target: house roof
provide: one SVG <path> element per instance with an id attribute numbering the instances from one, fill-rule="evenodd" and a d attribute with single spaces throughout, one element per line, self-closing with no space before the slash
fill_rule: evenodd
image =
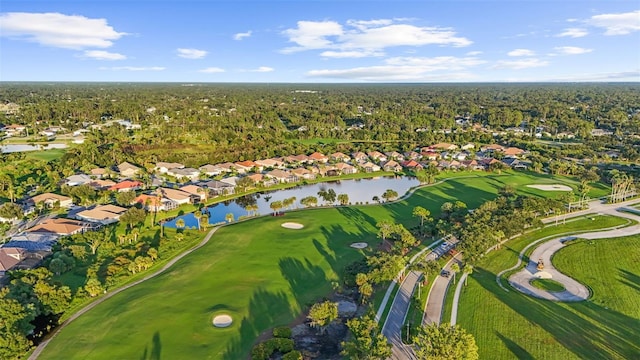
<path id="1" fill-rule="evenodd" d="M 262 181 L 264 176 L 262 174 L 256 173 L 257 174 L 253 174 L 246 176 L 255 182 L 257 182 Z"/>
<path id="2" fill-rule="evenodd" d="M 292 174 L 288 172 L 283 170 L 277 169 L 270 171 L 264 175 L 266 175 L 272 177 L 279 178 L 283 178 L 285 179 L 290 177 L 291 175 Z"/>
<path id="3" fill-rule="evenodd" d="M 156 164 L 156 168 L 163 168 L 168 169 L 179 168 L 183 168 L 186 166 L 180 163 L 164 162 L 159 162 L 157 163 Z"/>
<path id="4" fill-rule="evenodd" d="M 102 207 L 98 207 L 88 210 L 82 211 L 76 214 L 76 216 L 81 217 L 86 219 L 101 220 L 114 219 L 118 219 L 122 212 L 112 212 Z M 127 210 L 122 208 L 120 209 Z"/>
<path id="5" fill-rule="evenodd" d="M 125 180 L 110 187 L 109 190 L 113 190 L 128 189 L 135 188 L 139 187 L 143 185 L 143 183 L 139 181 L 129 180 Z"/>
<path id="6" fill-rule="evenodd" d="M 448 143 L 439 143 L 429 146 L 432 148 L 436 149 L 451 150 L 457 148 L 457 145 L 452 144 Z"/>
<path id="7" fill-rule="evenodd" d="M 335 168 L 340 170 L 343 171 L 345 169 L 355 168 L 352 165 L 342 162 L 340 163 L 335 164 Z"/>
<path id="8" fill-rule="evenodd" d="M 526 151 L 515 147 L 511 147 L 504 149 L 503 152 L 506 155 L 520 155 L 524 153 Z"/>
<path id="9" fill-rule="evenodd" d="M 12 247 L 6 248 L 2 247 L 4 248 L 0 248 L 0 271 L 3 272 L 7 271 L 11 269 L 16 265 L 21 262 L 24 258 L 26 254 L 25 250 L 21 248 Z"/>
<path id="10" fill-rule="evenodd" d="M 188 193 L 200 196 L 200 195 L 204 194 L 204 189 L 198 186 L 194 185 L 187 185 L 180 187 L 180 190 Z"/>
<path id="11" fill-rule="evenodd" d="M 87 185 L 88 185 L 94 188 L 101 188 L 110 187 L 116 184 L 114 181 L 110 180 L 107 180 L 98 179 L 90 181 Z"/>
<path id="12" fill-rule="evenodd" d="M 346 158 L 350 158 L 349 156 L 341 152 L 337 152 L 330 155 L 330 157 L 334 159 L 338 159 L 342 160 Z"/>
<path id="13" fill-rule="evenodd" d="M 29 232 L 51 233 L 61 235 L 66 235 L 75 233 L 79 231 L 83 228 L 83 223 L 80 221 L 70 219 L 60 218 L 52 218 L 44 221 L 27 230 Z"/>
<path id="14" fill-rule="evenodd" d="M 226 188 L 230 188 L 234 187 L 234 185 L 217 180 L 212 180 L 202 184 L 205 186 L 212 189 Z"/>
<path id="15" fill-rule="evenodd" d="M 296 175 L 302 176 L 303 175 L 311 174 L 313 173 L 309 170 L 304 168 L 298 168 L 291 170 L 291 172 Z"/>
<path id="16" fill-rule="evenodd" d="M 53 202 L 58 201 L 62 203 L 63 202 L 69 201 L 73 200 L 69 197 L 52 193 L 44 193 L 31 197 L 31 201 L 36 204 L 42 202 Z"/>
<path id="17" fill-rule="evenodd" d="M 309 159 L 316 160 L 325 160 L 329 158 L 327 156 L 323 154 L 318 152 L 315 152 L 308 156 Z"/>
<path id="18" fill-rule="evenodd" d="M 489 150 L 503 150 L 504 148 L 504 147 L 498 144 L 492 144 L 485 146 L 484 149 Z"/>
<path id="19" fill-rule="evenodd" d="M 128 162 L 123 162 L 117 166 L 119 172 L 123 172 L 127 170 L 131 170 L 136 171 L 140 170 L 140 168 Z"/>
<path id="20" fill-rule="evenodd" d="M 107 170 L 103 168 L 95 168 L 91 170 L 90 169 L 90 174 L 93 175 L 102 175 L 106 174 Z"/>
<path id="21" fill-rule="evenodd" d="M 173 168 L 168 171 L 168 173 L 175 175 L 184 176 L 194 176 L 199 174 L 201 172 L 197 169 L 193 168 Z"/>
<path id="22" fill-rule="evenodd" d="M 187 192 L 180 190 L 168 188 L 159 188 L 155 190 L 158 194 L 158 192 L 162 194 L 162 196 L 168 199 L 173 200 L 182 200 L 190 198 L 191 194 Z"/>
<path id="23" fill-rule="evenodd" d="M 149 206 L 159 206 L 163 203 L 161 203 L 161 199 L 158 199 L 158 197 L 154 195 L 144 194 L 139 194 L 134 200 L 135 203 L 139 203 L 144 205 L 148 202 Z"/>
<path id="24" fill-rule="evenodd" d="M 384 167 L 395 167 L 402 166 L 399 163 L 393 160 L 391 160 L 387 162 L 384 165 Z"/>

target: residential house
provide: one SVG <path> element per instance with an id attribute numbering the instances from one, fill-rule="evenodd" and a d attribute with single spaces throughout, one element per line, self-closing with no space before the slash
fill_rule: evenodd
<path id="1" fill-rule="evenodd" d="M 363 171 L 368 173 L 372 172 L 376 172 L 381 170 L 381 167 L 371 162 L 367 162 L 361 165 L 361 166 L 363 169 Z"/>
<path id="2" fill-rule="evenodd" d="M 483 146 L 481 149 L 482 152 L 491 153 L 495 151 L 503 151 L 504 149 L 504 147 L 498 144 L 490 144 L 492 145 Z"/>
<path id="3" fill-rule="evenodd" d="M 225 163 L 214 165 L 221 169 L 225 172 L 230 173 L 228 172 L 232 172 L 236 170 L 236 168 L 235 164 L 229 162 L 225 162 Z"/>
<path id="4" fill-rule="evenodd" d="M 200 167 L 199 170 L 200 172 L 205 174 L 208 176 L 215 176 L 219 175 L 224 172 L 226 172 L 221 168 L 215 165 L 208 164 Z"/>
<path id="5" fill-rule="evenodd" d="M 351 157 L 341 152 L 337 152 L 330 155 L 330 159 L 331 161 L 342 162 L 347 162 L 351 160 Z"/>
<path id="6" fill-rule="evenodd" d="M 472 143 L 468 143 L 464 145 L 460 148 L 463 150 L 470 150 L 475 148 L 475 145 Z"/>
<path id="7" fill-rule="evenodd" d="M 259 173 L 263 169 L 256 163 L 252 161 L 246 160 L 247 161 L 238 162 L 234 163 L 236 167 L 237 172 L 241 174 L 247 173 L 252 171 L 255 167 Z"/>
<path id="8" fill-rule="evenodd" d="M 132 177 L 138 174 L 141 170 L 140 168 L 132 164 L 127 162 L 124 162 L 116 166 L 119 173 L 122 177 Z"/>
<path id="9" fill-rule="evenodd" d="M 434 150 L 448 151 L 452 151 L 458 148 L 458 146 L 454 144 L 446 143 L 436 143 L 438 144 L 434 144 L 428 147 L 428 150 Z"/>
<path id="10" fill-rule="evenodd" d="M 210 195 L 215 196 L 233 194 L 235 191 L 235 185 L 224 182 L 217 180 L 211 180 L 200 185 L 206 187 L 209 191 Z"/>
<path id="11" fill-rule="evenodd" d="M 469 170 L 484 170 L 484 166 L 481 164 L 476 160 L 465 160 L 461 161 L 462 166 Z"/>
<path id="12" fill-rule="evenodd" d="M 26 258 L 27 253 L 25 249 L 12 247 L 7 248 L 3 247 L 0 250 L 0 277 L 5 276 L 6 272 L 11 270 L 15 268 Z"/>
<path id="13" fill-rule="evenodd" d="M 73 204 L 72 198 L 67 196 L 50 193 L 45 193 L 34 196 L 27 200 L 27 205 L 31 206 L 35 206 L 36 204 L 43 203 L 47 207 L 51 208 L 58 204 L 60 207 L 67 208 L 71 207 Z"/>
<path id="14" fill-rule="evenodd" d="M 385 171 L 401 172 L 403 169 L 403 168 L 399 163 L 394 160 L 390 160 L 383 164 L 382 168 Z"/>
<path id="15" fill-rule="evenodd" d="M 230 177 L 226 177 L 221 179 L 220 181 L 224 183 L 226 183 L 234 187 L 234 188 L 237 187 L 237 180 L 240 178 L 236 176 L 232 176 Z"/>
<path id="16" fill-rule="evenodd" d="M 419 153 L 414 151 L 410 151 L 404 154 L 406 160 L 413 160 L 417 161 L 421 159 L 422 159 L 422 154 Z"/>
<path id="17" fill-rule="evenodd" d="M 181 190 L 169 188 L 164 188 L 162 187 L 155 190 L 156 194 L 160 194 L 162 197 L 172 201 L 180 205 L 192 203 L 191 194 L 187 192 Z"/>
<path id="18" fill-rule="evenodd" d="M 95 179 L 97 180 L 93 180 L 87 184 L 89 186 L 96 190 L 103 190 L 107 189 L 116 184 L 114 181 L 109 180 Z"/>
<path id="19" fill-rule="evenodd" d="M 337 167 L 336 166 L 327 164 L 328 165 L 323 165 L 318 168 L 321 176 L 338 176 L 340 173 Z"/>
<path id="20" fill-rule="evenodd" d="M 439 153 L 431 151 L 427 151 L 422 153 L 422 159 L 433 161 L 437 161 L 441 156 Z"/>
<path id="21" fill-rule="evenodd" d="M 54 234 L 58 236 L 67 236 L 84 232 L 84 231 L 89 229 L 89 225 L 81 221 L 63 218 L 49 218 L 27 230 L 27 232 L 34 233 L 39 233 Z"/>
<path id="22" fill-rule="evenodd" d="M 183 180 L 187 179 L 193 181 L 197 181 L 201 172 L 197 169 L 193 168 L 173 168 L 168 170 L 166 174 L 174 177 L 179 180 Z"/>
<path id="23" fill-rule="evenodd" d="M 252 180 L 255 185 L 259 184 L 265 186 L 270 186 L 276 184 L 277 182 L 275 179 L 271 178 L 265 178 L 264 174 L 258 173 L 254 173 L 256 174 L 247 175 L 246 177 Z"/>
<path id="24" fill-rule="evenodd" d="M 140 194 L 134 199 L 134 203 L 140 204 L 148 211 L 154 212 L 171 210 L 177 208 L 178 204 L 170 200 L 154 194 L 153 195 L 147 194 Z"/>
<path id="25" fill-rule="evenodd" d="M 423 165 L 415 160 L 410 160 L 403 163 L 402 162 L 402 166 L 413 171 L 418 171 L 423 169 L 424 167 Z"/>
<path id="26" fill-rule="evenodd" d="M 453 153 L 451 156 L 451 159 L 455 160 L 460 161 L 466 160 L 469 156 L 470 155 L 468 152 L 464 151 L 460 152 Z"/>
<path id="27" fill-rule="evenodd" d="M 502 150 L 502 151 L 505 156 L 517 157 L 523 155 L 525 152 L 525 150 L 515 147 L 509 147 Z"/>
<path id="28" fill-rule="evenodd" d="M 25 135 L 26 131 L 26 126 L 22 125 L 15 124 L 11 124 L 4 127 L 3 130 L 5 133 L 7 137 L 18 136 Z"/>
<path id="29" fill-rule="evenodd" d="M 207 197 L 207 192 L 205 188 L 195 185 L 186 185 L 181 187 L 178 189 L 192 195 L 192 197 L 197 198 L 197 203 L 206 201 Z"/>
<path id="30" fill-rule="evenodd" d="M 54 234 L 42 233 L 36 233 L 24 232 L 20 234 L 11 236 L 9 240 L 1 246 L 4 248 L 20 248 L 25 249 L 30 252 L 51 252 L 52 246 L 57 242 L 58 236 Z"/>
<path id="31" fill-rule="evenodd" d="M 273 178 L 277 180 L 278 182 L 285 183 L 293 182 L 297 181 L 297 177 L 291 173 L 287 171 L 278 169 L 273 169 L 275 170 L 270 171 L 265 174 L 265 177 Z"/>
<path id="32" fill-rule="evenodd" d="M 490 166 L 495 163 L 500 163 L 500 161 L 496 159 L 492 158 L 485 158 L 480 160 L 477 162 L 485 168 L 483 169 L 489 169 Z"/>
<path id="33" fill-rule="evenodd" d="M 309 162 L 308 156 L 303 154 L 299 154 L 301 155 L 291 155 L 284 157 L 284 162 L 292 166 L 299 166 L 308 162 Z"/>
<path id="34" fill-rule="evenodd" d="M 76 214 L 75 217 L 80 220 L 98 223 L 104 225 L 114 223 L 118 221 L 120 216 L 128 209 L 113 205 L 102 205 L 96 207 L 92 209 L 82 211 Z"/>
<path id="35" fill-rule="evenodd" d="M 523 161 L 516 158 L 504 158 L 502 161 L 503 163 L 513 169 L 520 170 L 527 170 L 529 167 L 529 163 Z"/>
<path id="36" fill-rule="evenodd" d="M 387 156 L 384 154 L 378 151 L 370 151 L 367 155 L 372 161 L 379 162 L 386 162 L 387 160 Z"/>
<path id="37" fill-rule="evenodd" d="M 109 187 L 108 190 L 113 191 L 121 192 L 134 191 L 141 189 L 144 184 L 142 182 L 133 180 L 125 180 Z"/>
<path id="38" fill-rule="evenodd" d="M 299 179 L 303 179 L 312 180 L 316 178 L 315 174 L 309 170 L 304 168 L 298 168 L 291 170 L 291 173 Z"/>
<path id="39" fill-rule="evenodd" d="M 281 161 L 276 159 L 270 158 L 272 159 L 256 160 L 255 163 L 262 169 L 268 169 L 283 168 L 285 164 Z"/>
<path id="40" fill-rule="evenodd" d="M 74 186 L 83 185 L 91 182 L 92 180 L 90 176 L 85 174 L 75 174 L 77 175 L 72 175 L 66 178 L 65 181 L 65 185 L 70 186 Z"/>
<path id="41" fill-rule="evenodd" d="M 157 162 L 153 170 L 164 174 L 168 172 L 171 169 L 181 169 L 185 167 L 186 166 L 180 163 L 164 162 Z"/>
<path id="42" fill-rule="evenodd" d="M 394 160 L 400 162 L 405 161 L 405 156 L 402 154 L 396 151 L 392 151 L 390 152 L 386 152 L 385 154 L 387 155 L 388 159 Z"/>
<path id="43" fill-rule="evenodd" d="M 363 163 L 367 161 L 368 161 L 368 157 L 365 153 L 361 152 L 356 152 L 352 154 L 352 158 L 355 162 L 359 163 Z"/>
<path id="44" fill-rule="evenodd" d="M 358 172 L 357 168 L 351 165 L 344 162 L 340 162 L 340 163 L 335 164 L 336 169 L 342 174 L 354 174 Z"/>
<path id="45" fill-rule="evenodd" d="M 308 156 L 309 161 L 319 163 L 327 163 L 329 159 L 326 155 L 323 154 L 318 152 L 315 152 Z"/>
<path id="46" fill-rule="evenodd" d="M 97 179 L 100 179 L 108 175 L 108 170 L 104 168 L 95 168 L 91 170 L 90 171 L 90 176 Z"/>

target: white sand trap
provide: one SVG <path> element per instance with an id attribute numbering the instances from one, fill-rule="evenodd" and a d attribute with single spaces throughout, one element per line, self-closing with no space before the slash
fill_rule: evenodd
<path id="1" fill-rule="evenodd" d="M 299 223 L 290 222 L 286 222 L 280 225 L 284 228 L 291 229 L 301 229 L 305 226 Z"/>
<path id="2" fill-rule="evenodd" d="M 356 249 L 363 249 L 368 247 L 368 243 L 364 242 L 356 242 L 358 243 L 353 243 L 349 246 Z"/>
<path id="3" fill-rule="evenodd" d="M 537 184 L 539 185 L 527 185 L 527 187 L 529 187 L 544 191 L 572 191 L 572 189 L 568 186 L 559 184 L 555 184 L 547 185 Z"/>
<path id="4" fill-rule="evenodd" d="M 534 275 L 536 278 L 543 279 L 551 279 L 552 277 L 553 276 L 549 273 L 544 271 L 539 271 L 534 274 Z"/>
<path id="5" fill-rule="evenodd" d="M 213 325 L 216 327 L 223 328 L 227 327 L 231 325 L 233 321 L 231 317 L 231 316 L 224 314 L 223 315 L 219 315 L 214 317 L 213 321 Z"/>

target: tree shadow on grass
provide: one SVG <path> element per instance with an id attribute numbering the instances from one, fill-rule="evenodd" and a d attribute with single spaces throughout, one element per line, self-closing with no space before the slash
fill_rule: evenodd
<path id="1" fill-rule="evenodd" d="M 289 283 L 292 292 L 296 300 L 298 305 L 301 309 L 311 306 L 315 300 L 312 294 L 316 292 L 324 286 L 328 292 L 328 285 L 329 283 L 324 270 L 320 267 L 311 263 L 308 259 L 304 258 L 304 262 L 298 259 L 287 257 L 280 260 L 279 264 L 282 275 Z"/>
<path id="2" fill-rule="evenodd" d="M 241 320 L 238 331 L 239 335 L 230 341 L 220 359 L 227 360 L 247 359 L 252 347 L 258 337 L 264 332 L 274 326 L 286 324 L 294 319 L 296 315 L 291 306 L 289 298 L 284 292 L 272 293 L 260 288 L 254 292 L 249 304 L 248 315 Z"/>
<path id="3" fill-rule="evenodd" d="M 640 292 L 640 276 L 637 275 L 626 270 L 620 269 L 618 269 L 622 276 L 624 280 L 620 282 L 626 285 L 639 292 Z"/>
<path id="4" fill-rule="evenodd" d="M 535 358 L 521 346 L 512 340 L 506 337 L 499 332 L 495 331 L 496 336 L 501 340 L 514 355 L 516 357 L 521 360 L 534 360 Z"/>
<path id="5" fill-rule="evenodd" d="M 501 291 L 494 280 L 496 275 L 482 268 L 475 268 L 478 276 L 474 276 L 482 286 L 494 296 L 519 314 L 527 319 L 530 325 L 539 326 L 563 346 L 581 358 L 635 358 L 640 351 L 640 345 L 637 341 L 637 332 L 640 327 L 640 320 L 600 306 L 590 301 L 586 301 L 575 303 L 560 303 L 534 298 L 523 294 L 515 290 L 508 292 Z"/>
<path id="6" fill-rule="evenodd" d="M 161 360 L 162 345 L 159 331 L 157 331 L 153 334 L 151 348 L 150 353 L 147 345 L 145 347 L 141 356 L 139 360 Z"/>

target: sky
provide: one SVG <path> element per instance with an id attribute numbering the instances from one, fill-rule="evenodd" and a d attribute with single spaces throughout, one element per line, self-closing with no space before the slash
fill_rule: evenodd
<path id="1" fill-rule="evenodd" d="M 585 1 L 473 0 L 370 1 L 366 0 L 327 1 L 317 0 L 208 1 L 202 0 L 69 0 L 2 0 L 0 11 L 0 81 L 218 82 L 305 83 L 432 82 L 527 82 L 640 81 L 640 1 L 614 0 Z"/>

